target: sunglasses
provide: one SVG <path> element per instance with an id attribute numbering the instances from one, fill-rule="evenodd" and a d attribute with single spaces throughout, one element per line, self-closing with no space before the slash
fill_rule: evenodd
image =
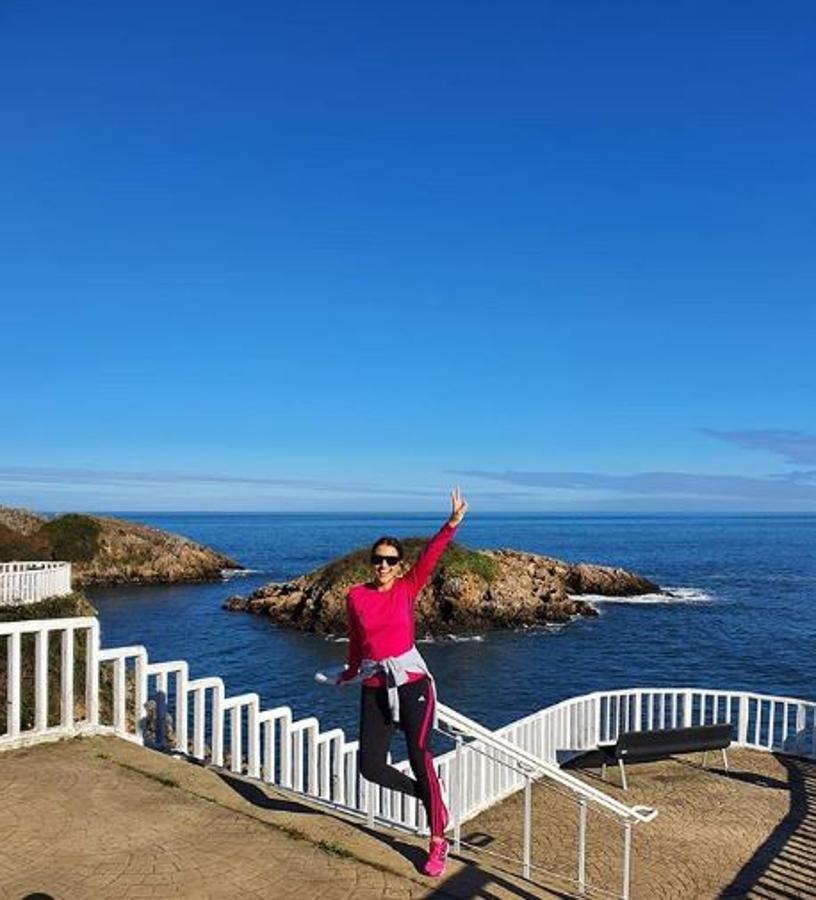
<path id="1" fill-rule="evenodd" d="M 390 567 L 396 566 L 401 560 L 400 556 L 388 555 L 372 555 L 371 561 L 374 566 L 385 564 Z"/>

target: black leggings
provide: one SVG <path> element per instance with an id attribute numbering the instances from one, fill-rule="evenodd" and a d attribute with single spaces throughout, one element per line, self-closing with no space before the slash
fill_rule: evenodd
<path id="1" fill-rule="evenodd" d="M 433 687 L 428 677 L 398 687 L 401 713 L 399 726 L 405 735 L 409 759 L 415 780 L 387 764 L 387 755 L 396 725 L 393 721 L 386 687 L 363 687 L 361 694 L 359 757 L 360 772 L 366 780 L 420 799 L 424 805 L 432 837 L 442 837 L 448 820 L 447 810 L 442 799 L 440 787 L 429 748 L 435 702 Z"/>

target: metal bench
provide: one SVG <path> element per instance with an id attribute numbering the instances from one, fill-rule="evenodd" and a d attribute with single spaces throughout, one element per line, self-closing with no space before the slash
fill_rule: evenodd
<path id="1" fill-rule="evenodd" d="M 676 754 L 703 752 L 702 766 L 705 766 L 706 751 L 721 749 L 724 769 L 728 772 L 728 763 L 726 749 L 732 742 L 732 724 L 726 723 L 653 731 L 627 732 L 620 734 L 616 742 L 604 743 L 600 744 L 602 776 L 605 781 L 607 763 L 616 761 L 619 768 L 623 790 L 628 790 L 624 762 L 642 762 L 663 759 Z"/>

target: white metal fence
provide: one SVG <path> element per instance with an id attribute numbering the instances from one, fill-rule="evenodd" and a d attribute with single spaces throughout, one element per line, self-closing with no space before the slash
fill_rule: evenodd
<path id="1" fill-rule="evenodd" d="M 0 606 L 32 603 L 50 597 L 67 595 L 71 593 L 71 564 L 67 562 L 51 562 L 29 561 L 0 563 Z"/>
<path id="2" fill-rule="evenodd" d="M 129 740 L 175 751 L 216 766 L 289 789 L 380 823 L 411 830 L 425 830 L 424 811 L 416 799 L 369 783 L 358 775 L 358 741 L 348 741 L 341 729 L 322 731 L 316 717 L 295 720 L 288 706 L 263 711 L 256 692 L 227 697 L 223 681 L 217 677 L 191 679 L 186 661 L 150 662 L 144 646 L 99 649 L 99 625 L 94 617 L 0 623 L 0 654 L 6 648 L 6 721 L 0 732 L 0 748 L 86 731 L 115 733 Z M 749 748 L 816 758 L 816 703 L 790 698 L 695 688 L 637 688 L 622 691 L 598 692 L 563 701 L 491 732 L 543 763 L 533 776 L 605 741 L 614 741 L 620 732 L 728 722 L 733 726 L 735 743 Z M 476 741 L 435 758 L 438 773 L 450 790 L 449 800 L 457 841 L 462 823 L 517 791 L 525 788 L 525 874 L 529 874 L 529 795 L 531 771 L 520 754 L 507 753 L 476 734 Z M 644 817 L 609 797 L 609 809 L 626 829 L 622 896 L 628 896 L 628 861 L 632 823 Z M 23 641 L 33 644 L 33 695 L 22 718 Z M 49 702 L 49 651 L 58 661 L 59 703 Z M 575 789 L 574 796 L 585 835 L 585 804 L 596 799 Z M 456 725 L 457 714 L 440 705 L 440 722 Z M 109 687 L 110 700 L 100 714 L 100 682 Z M 581 883 L 583 845 L 579 850 L 577 882 Z M 84 657 L 80 668 L 75 648 L 79 640 Z"/>
<path id="3" fill-rule="evenodd" d="M 98 729 L 99 719 L 99 676 L 98 663 L 99 629 L 98 621 L 92 617 L 67 618 L 0 623 L 0 642 L 5 638 L 5 666 L 5 715 L 0 714 L 3 728 L 0 732 L 0 748 L 38 742 Z M 58 702 L 49 682 L 54 673 L 58 671 L 59 691 Z M 49 660 L 55 650 L 59 659 Z"/>

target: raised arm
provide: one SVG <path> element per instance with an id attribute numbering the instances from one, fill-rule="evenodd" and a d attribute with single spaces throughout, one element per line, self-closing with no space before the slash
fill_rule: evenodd
<path id="1" fill-rule="evenodd" d="M 414 597 L 422 590 L 439 559 L 455 533 L 457 527 L 462 520 L 467 509 L 467 504 L 461 495 L 458 487 L 451 492 L 451 513 L 447 521 L 425 546 L 412 567 L 403 578 Z"/>

